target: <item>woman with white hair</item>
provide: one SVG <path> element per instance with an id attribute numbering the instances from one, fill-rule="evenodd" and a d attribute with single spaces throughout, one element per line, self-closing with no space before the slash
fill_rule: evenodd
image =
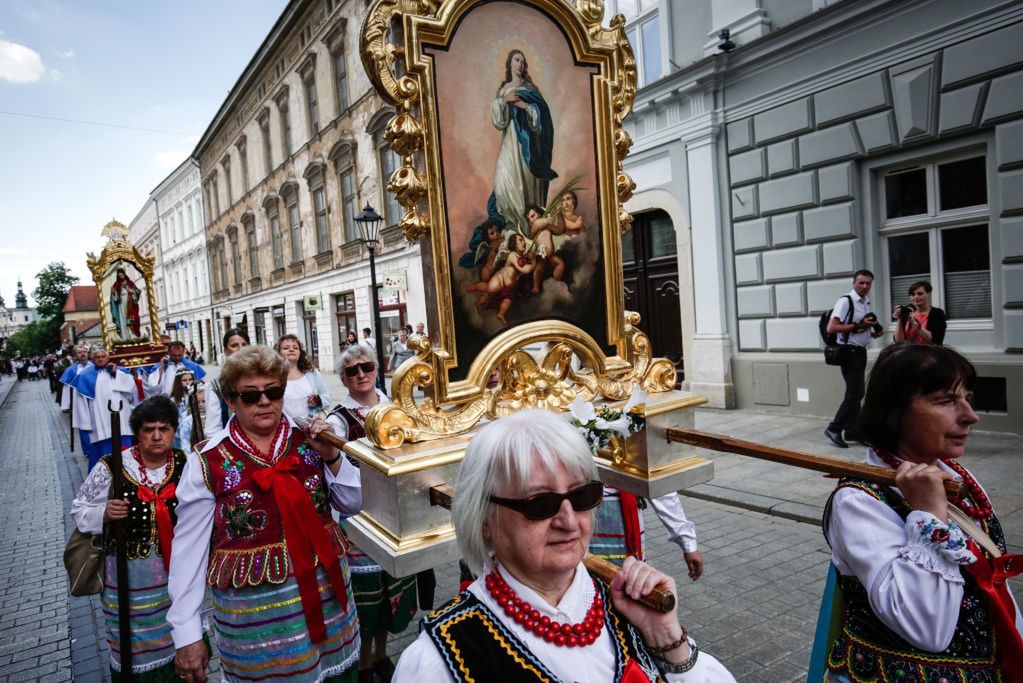
<path id="1" fill-rule="evenodd" d="M 645 606 L 637 600 L 656 587 L 676 592 L 672 578 L 631 557 L 626 559 L 621 571 L 608 586 L 588 574 L 582 562 L 591 536 L 594 509 L 601 503 L 602 490 L 591 453 L 583 437 L 560 416 L 543 410 L 525 410 L 487 425 L 472 439 L 456 478 L 452 518 L 461 552 L 471 569 L 483 571 L 480 577 L 455 599 L 424 619 L 420 637 L 402 654 L 393 681 L 425 683 L 478 680 L 551 680 L 630 683 L 646 681 L 725 682 L 735 680 L 717 660 L 699 651 L 673 611 L 662 614 Z"/>

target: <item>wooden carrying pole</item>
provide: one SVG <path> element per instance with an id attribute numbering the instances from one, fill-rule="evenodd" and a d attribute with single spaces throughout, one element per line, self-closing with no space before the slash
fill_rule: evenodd
<path id="1" fill-rule="evenodd" d="M 130 589 L 127 565 L 127 524 L 125 519 L 111 523 L 115 542 L 117 583 L 119 648 L 120 656 L 121 674 L 124 680 L 133 681 L 132 665 L 130 607 Z M 108 401 L 111 423 L 111 444 L 110 467 L 112 475 L 110 500 L 123 500 L 126 489 L 122 458 L 120 409 L 124 406 L 120 401 L 117 411 L 112 408 L 112 402 Z"/>
<path id="2" fill-rule="evenodd" d="M 588 570 L 606 584 L 610 584 L 621 568 L 606 560 L 587 553 L 584 557 L 583 561 Z M 658 588 L 654 588 L 651 592 L 641 597 L 639 602 L 652 609 L 665 613 L 675 608 L 676 600 L 674 594 L 669 591 Z M 441 484 L 430 488 L 429 492 L 431 505 L 437 505 L 449 510 L 453 502 L 454 488 L 449 484 Z M 329 431 L 324 431 L 319 434 L 317 438 L 349 453 L 346 440 Z"/>
<path id="3" fill-rule="evenodd" d="M 667 428 L 667 441 L 688 444 L 715 451 L 739 454 L 788 465 L 800 467 L 835 475 L 863 479 L 886 486 L 895 486 L 895 470 L 823 456 L 788 450 L 711 433 L 677 427 Z M 949 498 L 961 498 L 963 494 L 963 483 L 947 480 L 943 483 L 946 494 Z"/>

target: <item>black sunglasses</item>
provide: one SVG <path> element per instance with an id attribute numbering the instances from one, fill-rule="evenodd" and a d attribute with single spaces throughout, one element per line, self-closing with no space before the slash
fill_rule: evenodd
<path id="1" fill-rule="evenodd" d="M 551 518 L 558 514 L 561 508 L 562 501 L 568 500 L 574 510 L 578 512 L 592 510 L 601 503 L 603 492 L 602 482 L 596 481 L 582 485 L 565 493 L 544 492 L 522 499 L 505 498 L 491 495 L 489 501 L 521 513 L 528 519 L 537 521 Z"/>
<path id="2" fill-rule="evenodd" d="M 352 378 L 356 377 L 360 369 L 364 374 L 368 375 L 375 370 L 375 365 L 371 362 L 362 362 L 350 366 L 344 367 L 343 371 L 346 377 Z"/>
<path id="3" fill-rule="evenodd" d="M 264 394 L 269 401 L 275 401 L 283 398 L 285 391 L 285 386 L 276 385 L 267 387 L 262 390 L 247 390 L 239 392 L 234 392 L 234 396 L 241 400 L 244 404 L 251 405 L 258 403 L 260 399 Z"/>

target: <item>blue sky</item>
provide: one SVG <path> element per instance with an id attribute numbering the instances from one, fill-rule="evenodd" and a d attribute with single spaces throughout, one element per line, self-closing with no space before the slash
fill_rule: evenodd
<path id="1" fill-rule="evenodd" d="M 13 307 L 17 280 L 20 276 L 31 299 L 36 274 L 50 261 L 63 261 L 82 279 L 81 284 L 92 284 L 85 261 L 87 251 L 99 252 L 104 242 L 99 230 L 113 217 L 127 225 L 140 210 L 150 191 L 186 158 L 243 69 L 286 5 L 286 0 L 185 0 L 165 1 L 3 0 L 0 4 L 0 111 L 154 129 L 173 133 L 141 131 L 0 114 L 0 296 Z"/>

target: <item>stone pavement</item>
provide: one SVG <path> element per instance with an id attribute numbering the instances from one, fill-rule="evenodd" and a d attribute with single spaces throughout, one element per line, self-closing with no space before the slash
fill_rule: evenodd
<path id="1" fill-rule="evenodd" d="M 45 382 L 15 382 L 7 375 L 0 382 L 0 440 L 3 444 L 3 475 L 0 479 L 0 650 L 0 678 L 13 682 L 26 680 L 71 681 L 71 647 L 67 580 L 61 559 L 65 542 L 64 509 L 53 456 L 58 447 L 49 428 L 52 413 L 59 413 Z"/>

